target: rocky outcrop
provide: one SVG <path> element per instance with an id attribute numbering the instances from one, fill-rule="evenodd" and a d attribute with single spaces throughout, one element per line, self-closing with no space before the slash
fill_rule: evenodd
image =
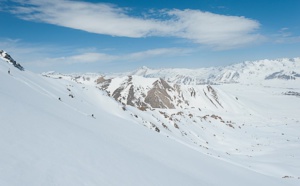
<path id="1" fill-rule="evenodd" d="M 283 95 L 287 95 L 292 96 L 300 97 L 300 93 L 299 92 L 291 91 L 287 91 L 289 92 L 284 92 Z"/>
<path id="2" fill-rule="evenodd" d="M 219 106 L 223 107 L 219 100 L 217 93 L 209 84 L 207 87 L 208 92 L 212 95 L 213 99 L 216 101 Z"/>
<path id="3" fill-rule="evenodd" d="M 296 78 L 300 78 L 300 74 L 294 71 L 288 72 L 286 72 L 282 70 L 281 71 L 273 73 L 265 77 L 265 80 L 277 79 L 288 80 L 296 80 Z"/>
<path id="4" fill-rule="evenodd" d="M 0 50 L 0 57 L 2 58 L 9 63 L 13 65 L 18 69 L 22 71 L 24 71 L 24 67 L 22 66 L 13 59 L 9 54 L 2 50 Z"/>
<path id="5" fill-rule="evenodd" d="M 105 90 L 109 95 L 122 104 L 127 105 L 133 106 L 141 109 L 150 108 L 169 108 L 171 109 L 176 107 L 171 103 L 172 99 L 168 93 L 168 91 L 174 91 L 174 89 L 166 82 L 162 79 L 159 79 L 154 82 L 151 87 L 145 87 L 141 85 L 138 85 L 132 82 L 134 77 L 128 75 L 119 85 L 118 87 L 114 88 L 111 87 L 111 84 L 114 79 L 110 79 L 106 80 L 105 77 L 99 77 L 96 81 L 100 89 Z"/>
<path id="6" fill-rule="evenodd" d="M 170 96 L 167 92 L 167 90 L 171 91 L 174 90 L 168 83 L 161 79 L 159 79 L 153 83 L 153 88 L 150 90 L 149 90 L 147 95 L 145 99 L 145 102 L 149 104 L 153 108 L 165 108 L 174 109 L 175 107 L 171 102 L 172 100 Z"/>

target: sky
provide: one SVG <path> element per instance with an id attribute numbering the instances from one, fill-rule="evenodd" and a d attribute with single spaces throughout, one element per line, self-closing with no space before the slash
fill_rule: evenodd
<path id="1" fill-rule="evenodd" d="M 102 1 L 88 0 L 0 0 L 0 48 L 10 54 L 13 58 L 27 69 L 37 73 L 49 71 L 54 71 L 66 73 L 77 72 L 90 72 L 105 73 L 130 71 L 145 66 L 152 68 L 198 68 L 216 66 L 224 66 L 245 61 L 251 61 L 255 60 L 300 57 L 300 0 L 188 0 L 184 1 L 180 0 L 106 0 Z"/>

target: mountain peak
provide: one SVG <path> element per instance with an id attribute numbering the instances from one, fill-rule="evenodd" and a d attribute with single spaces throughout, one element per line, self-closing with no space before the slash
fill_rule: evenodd
<path id="1" fill-rule="evenodd" d="M 131 75 L 145 76 L 150 69 L 151 71 L 151 69 L 145 66 L 143 66 L 141 67 L 130 74 Z"/>
<path id="2" fill-rule="evenodd" d="M 151 68 L 146 67 L 148 66 L 143 66 L 139 69 L 149 70 Z"/>

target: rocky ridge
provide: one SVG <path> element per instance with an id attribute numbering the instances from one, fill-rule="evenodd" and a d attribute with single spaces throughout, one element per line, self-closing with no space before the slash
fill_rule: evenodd
<path id="1" fill-rule="evenodd" d="M 0 58 L 1 58 L 5 61 L 11 64 L 18 69 L 22 71 L 24 70 L 24 67 L 22 66 L 18 63 L 6 52 L 2 50 L 0 50 Z"/>
<path id="2" fill-rule="evenodd" d="M 141 110 L 158 108 L 162 109 L 189 108 L 197 108 L 201 110 L 201 102 L 208 102 L 211 107 L 219 108 L 223 108 L 223 107 L 218 97 L 217 91 L 210 85 L 204 85 L 196 88 L 192 86 L 188 86 L 171 83 L 166 82 L 163 78 L 146 78 L 133 75 L 135 76 L 128 76 L 117 78 L 110 78 L 106 79 L 102 76 L 96 80 L 97 86 L 102 90 L 106 91 L 108 95 L 112 97 L 117 101 L 124 105 L 128 105 L 133 106 Z"/>

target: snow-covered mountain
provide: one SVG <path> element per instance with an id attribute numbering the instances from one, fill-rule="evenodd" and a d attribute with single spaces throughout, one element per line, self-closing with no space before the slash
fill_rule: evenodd
<path id="1" fill-rule="evenodd" d="M 288 80 L 280 78 L 264 79 L 264 83 L 272 81 L 269 85 L 259 83 L 253 84 L 242 83 L 199 85 L 176 83 L 162 77 L 147 77 L 141 74 L 128 75 L 116 77 L 95 74 L 75 75 L 67 75 L 50 72 L 39 75 L 30 72 L 12 68 L 12 64 L 0 60 L 0 106 L 0 185 L 143 185 L 294 185 L 300 185 L 300 137 L 299 133 L 300 123 L 300 100 L 298 95 L 300 88 L 299 78 Z M 274 68 L 268 75 L 286 70 L 282 68 Z M 8 69 L 12 70 L 10 74 L 6 73 Z M 276 78 L 282 74 L 275 74 Z M 293 72 L 297 73 L 296 67 Z"/>
<path id="2" fill-rule="evenodd" d="M 136 75 L 146 77 L 157 78 L 161 78 L 173 83 L 189 85 L 210 84 L 238 83 L 248 84 L 253 83 L 257 84 L 264 80 L 280 79 L 291 80 L 300 79 L 300 58 L 293 58 L 289 59 L 285 58 L 283 59 L 271 60 L 249 61 L 241 63 L 223 67 L 217 67 L 194 69 L 150 69 L 146 67 L 143 67 L 135 71 L 127 74 L 130 75 Z"/>
<path id="3" fill-rule="evenodd" d="M 146 78 L 139 76 L 133 75 L 135 76 L 127 76 L 114 78 L 110 79 L 106 79 L 102 76 L 97 79 L 96 82 L 99 88 L 106 91 L 108 95 L 112 97 L 117 101 L 124 105 L 128 105 L 133 106 L 142 110 L 149 108 L 176 109 L 174 108 L 197 108 L 200 110 L 204 106 L 203 102 L 205 102 L 206 107 L 211 108 L 223 108 L 223 107 L 219 100 L 218 95 L 216 90 L 209 85 L 197 86 L 196 87 L 190 86 L 184 86 L 172 83 L 168 83 L 164 80 L 160 78 Z"/>

